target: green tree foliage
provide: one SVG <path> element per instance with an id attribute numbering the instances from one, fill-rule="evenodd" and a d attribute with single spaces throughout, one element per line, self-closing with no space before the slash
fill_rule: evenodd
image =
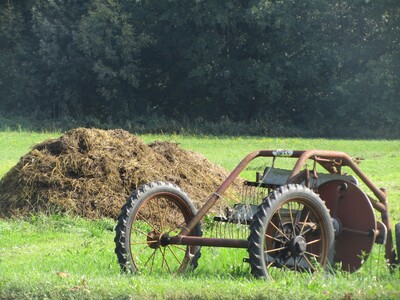
<path id="1" fill-rule="evenodd" d="M 97 0 L 93 2 L 88 11 L 81 19 L 79 25 L 79 30 L 76 41 L 79 49 L 82 51 L 86 64 L 88 76 L 93 81 L 96 97 L 92 97 L 90 105 L 92 109 L 87 112 L 96 114 L 100 112 L 102 119 L 107 119 L 107 116 L 125 117 L 129 117 L 128 112 L 135 109 L 140 104 L 140 98 L 137 91 L 139 84 L 139 54 L 142 48 L 148 44 L 149 40 L 145 33 L 137 33 L 135 29 L 134 22 L 131 15 L 128 14 L 129 10 L 130 1 L 111 1 Z"/>
<path id="2" fill-rule="evenodd" d="M 375 3 L 368 1 L 363 1 L 355 4 L 351 2 L 342 4 L 341 10 L 342 28 L 340 51 L 340 75 L 332 90 L 334 94 L 333 99 L 340 103 L 337 109 L 338 118 L 344 123 L 356 127 L 363 127 L 368 131 L 375 131 L 383 133 L 389 128 L 395 135 L 399 135 L 400 109 L 399 100 L 400 68 L 400 5 L 395 1 L 389 0 Z"/>
<path id="3" fill-rule="evenodd" d="M 27 35 L 26 28 L 29 27 L 28 22 L 29 22 L 28 11 L 31 1 L 25 1 L 23 4 L 18 1 L 7 0 L 0 3 L 0 92 L 0 106 L 4 113 L 15 109 L 20 110 L 23 105 L 23 100 L 28 89 L 24 84 L 29 77 L 26 73 L 23 62 L 29 55 L 27 52 L 28 48 L 27 45 L 31 40 Z"/>
<path id="4" fill-rule="evenodd" d="M 190 119 L 216 121 L 223 117 L 238 122 L 265 120 L 319 135 L 372 136 L 400 136 L 400 114 L 399 95 L 400 73 L 400 6 L 396 0 L 369 1 L 285 0 L 228 0 L 224 1 L 186 0 L 177 1 L 131 0 L 31 0 L 23 1 L 7 0 L 0 3 L 0 106 L 3 114 L 35 114 L 43 118 L 56 118 L 68 116 L 78 119 L 95 118 L 103 122 L 123 122 L 133 117 L 149 116 L 153 113 L 173 119 Z"/>
<path id="5" fill-rule="evenodd" d="M 82 65 L 84 61 L 82 55 L 78 50 L 75 43 L 74 38 L 78 31 L 78 24 L 79 18 L 85 13 L 84 1 L 74 0 L 53 0 L 51 1 L 36 1 L 32 8 L 32 13 L 31 32 L 34 37 L 34 43 L 32 43 L 32 61 L 30 65 L 32 74 L 36 79 L 37 98 L 31 97 L 26 101 L 34 101 L 40 109 L 40 111 L 48 114 L 48 116 L 56 118 L 64 113 L 76 113 L 81 107 L 77 103 L 82 103 L 87 95 L 81 81 L 83 73 Z"/>

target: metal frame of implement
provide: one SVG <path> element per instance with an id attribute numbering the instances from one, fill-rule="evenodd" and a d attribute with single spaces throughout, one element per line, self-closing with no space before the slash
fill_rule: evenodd
<path id="1" fill-rule="evenodd" d="M 381 244 L 385 244 L 385 257 L 390 265 L 396 263 L 396 255 L 392 238 L 392 228 L 390 222 L 389 211 L 386 191 L 382 188 L 378 188 L 359 167 L 357 160 L 353 160 L 350 156 L 343 152 L 320 150 L 302 150 L 298 151 L 284 150 L 258 150 L 247 155 L 237 166 L 227 178 L 211 196 L 208 200 L 183 230 L 176 236 L 167 237 L 163 242 L 167 244 L 220 247 L 241 248 L 248 248 L 248 241 L 244 239 L 210 238 L 195 236 L 189 236 L 190 231 L 198 224 L 220 198 L 227 189 L 252 160 L 259 157 L 283 157 L 298 158 L 287 180 L 286 184 L 303 182 L 302 169 L 308 160 L 312 160 L 320 165 L 331 174 L 341 174 L 341 167 L 349 167 L 369 189 L 377 199 L 367 196 L 368 201 L 373 208 L 380 213 L 382 222 L 377 222 L 377 226 L 372 231 L 355 230 L 347 229 L 350 234 L 362 236 L 370 236 L 373 242 L 377 242 L 379 236 Z M 327 192 L 331 192 L 332 188 L 327 187 Z"/>

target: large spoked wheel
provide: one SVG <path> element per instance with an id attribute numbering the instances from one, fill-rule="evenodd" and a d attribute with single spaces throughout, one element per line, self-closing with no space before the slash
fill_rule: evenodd
<path id="1" fill-rule="evenodd" d="M 172 245 L 165 241 L 168 237 L 176 235 L 186 226 L 196 213 L 196 209 L 186 194 L 179 188 L 172 184 L 164 182 L 154 182 L 139 187 L 133 195 L 129 198 L 124 206 L 118 219 L 118 224 L 115 229 L 116 233 L 115 241 L 116 245 L 115 251 L 122 271 L 129 272 L 152 273 L 166 273 L 171 274 L 185 271 L 190 266 L 195 268 L 200 254 L 200 247 L 193 246 Z M 192 231 L 190 235 L 201 236 L 200 223 Z"/>
<path id="2" fill-rule="evenodd" d="M 332 262 L 334 251 L 334 231 L 332 221 L 324 202 L 311 190 L 301 185 L 290 184 L 274 190 L 262 203 L 251 224 L 248 251 L 252 274 L 256 277 L 267 279 L 278 277 L 282 270 L 305 271 L 312 272 Z"/>

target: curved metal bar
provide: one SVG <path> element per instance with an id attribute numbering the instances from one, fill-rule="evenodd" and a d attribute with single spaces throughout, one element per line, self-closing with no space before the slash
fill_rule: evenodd
<path id="1" fill-rule="evenodd" d="M 350 167 L 357 175 L 368 187 L 374 194 L 378 198 L 381 203 L 386 203 L 386 194 L 372 182 L 353 160 L 350 156 L 343 152 L 332 151 L 322 150 L 307 150 L 302 153 L 296 163 L 291 174 L 289 175 L 289 179 L 293 177 L 298 174 L 301 170 L 303 166 L 308 159 L 316 158 L 322 158 L 339 159 L 343 160 L 344 164 L 343 165 Z"/>
<path id="2" fill-rule="evenodd" d="M 393 263 L 395 259 L 395 251 L 394 253 L 387 199 L 385 191 L 377 187 L 358 166 L 349 155 L 343 152 L 322 150 L 291 151 L 259 150 L 250 153 L 243 159 L 226 179 L 210 197 L 208 200 L 189 223 L 176 237 L 182 238 L 188 235 L 192 229 L 196 226 L 218 200 L 221 196 L 251 161 L 258 157 L 277 157 L 282 156 L 287 157 L 298 158 L 298 159 L 289 177 L 287 182 L 291 182 L 292 179 L 300 173 L 305 163 L 309 159 L 332 159 L 340 161 L 340 166 L 349 166 L 355 173 L 366 185 L 374 194 L 378 198 L 380 203 L 371 201 L 372 205 L 381 213 L 383 223 L 385 224 L 388 230 L 388 236 L 386 244 L 386 257 L 389 261 L 389 263 Z"/>
<path id="3" fill-rule="evenodd" d="M 227 178 L 220 186 L 211 196 L 207 202 L 203 206 L 187 226 L 178 234 L 183 236 L 188 234 L 196 225 L 207 213 L 211 208 L 218 200 L 221 196 L 244 169 L 251 161 L 258 157 L 270 157 L 281 156 L 276 150 L 257 150 L 247 155 L 237 166 Z M 291 151 L 290 157 L 299 157 L 306 151 Z"/>
<path id="4" fill-rule="evenodd" d="M 272 151 L 268 151 L 264 153 L 264 151 L 254 151 L 246 156 L 238 165 L 227 178 L 220 186 L 211 196 L 207 202 L 203 206 L 189 223 L 186 228 L 181 231 L 179 235 L 183 236 L 187 235 L 206 214 L 217 201 L 221 196 L 237 177 L 252 160 L 260 156 L 268 156 L 268 153 L 272 155 Z"/>

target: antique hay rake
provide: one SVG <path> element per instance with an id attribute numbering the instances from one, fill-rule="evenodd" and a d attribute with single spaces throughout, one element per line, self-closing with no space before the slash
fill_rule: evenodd
<path id="1" fill-rule="evenodd" d="M 244 260 L 249 262 L 252 274 L 259 278 L 268 278 L 280 269 L 311 272 L 330 265 L 339 264 L 343 270 L 353 272 L 359 268 L 371 252 L 374 243 L 385 245 L 385 257 L 390 266 L 399 262 L 394 249 L 386 192 L 376 186 L 359 168 L 359 161 L 342 152 L 319 150 L 296 151 L 284 150 L 260 150 L 248 154 L 239 164 L 202 207 L 197 211 L 186 193 L 175 185 L 165 182 L 153 182 L 141 186 L 128 199 L 121 211 L 116 228 L 115 251 L 122 270 L 132 272 L 159 272 L 174 273 L 197 267 L 201 247 L 207 246 L 214 247 L 247 248 L 249 257 Z M 228 209 L 221 215 L 212 217 L 211 236 L 202 236 L 201 223 L 226 190 L 249 164 L 253 160 L 262 157 L 272 158 L 272 163 L 261 174 L 256 172 L 256 181 L 244 181 L 241 203 Z M 295 163 L 292 169 L 280 169 L 275 167 L 275 161 L 280 157 L 293 158 Z M 366 186 L 376 199 L 363 192 L 358 185 L 359 180 Z M 395 226 L 398 253 L 400 240 L 400 223 Z M 348 169 L 353 175 L 346 175 L 342 169 Z M 376 215 L 379 211 L 382 221 L 376 221 Z"/>

